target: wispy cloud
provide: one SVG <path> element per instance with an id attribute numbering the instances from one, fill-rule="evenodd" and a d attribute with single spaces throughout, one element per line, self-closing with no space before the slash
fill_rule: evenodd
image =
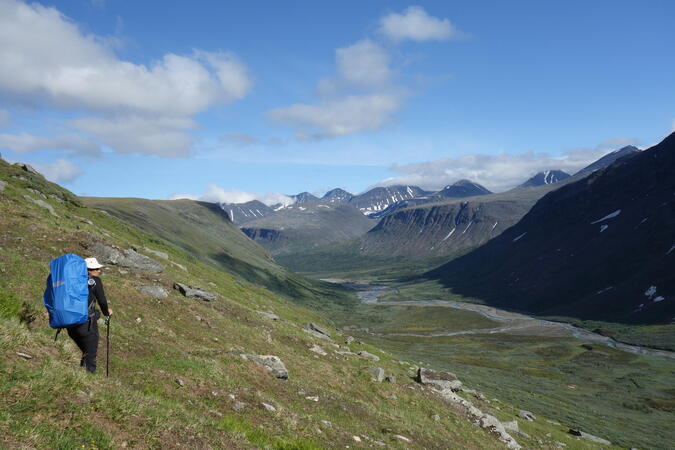
<path id="1" fill-rule="evenodd" d="M 42 150 L 56 150 L 89 156 L 100 156 L 101 152 L 100 147 L 89 139 L 79 135 L 63 135 L 47 137 L 41 136 L 36 136 L 25 133 L 17 134 L 12 134 L 0 133 L 0 148 L 7 149 L 17 153 L 27 153 Z"/>
<path id="2" fill-rule="evenodd" d="M 529 152 L 520 154 L 501 154 L 493 155 L 477 154 L 391 167 L 398 175 L 380 181 L 377 185 L 416 185 L 428 190 L 436 190 L 462 179 L 469 179 L 482 185 L 495 192 L 507 190 L 521 184 L 530 177 L 541 171 L 558 169 L 573 174 L 611 151 L 623 146 L 636 143 L 636 139 L 618 138 L 609 140 L 594 148 L 581 148 L 568 150 L 559 156 L 552 156 L 546 153 Z M 612 146 L 608 148 L 607 143 L 621 142 L 621 145 Z"/>
<path id="3" fill-rule="evenodd" d="M 11 115 L 7 110 L 1 109 L 0 110 L 0 126 L 3 126 L 9 123 L 11 116 Z"/>
<path id="4" fill-rule="evenodd" d="M 101 130 L 104 122 L 134 124 L 143 121 L 145 127 L 133 126 L 136 139 L 101 139 L 116 151 L 157 154 L 163 156 L 181 156 L 186 153 L 189 142 L 184 125 L 189 118 L 217 104 L 229 102 L 243 98 L 253 85 L 245 65 L 232 53 L 195 50 L 190 56 L 168 53 L 161 58 L 146 65 L 123 60 L 117 57 L 109 38 L 83 33 L 78 26 L 55 8 L 9 0 L 2 0 L 0 7 L 0 91 L 14 99 L 29 104 L 65 110 L 87 111 L 96 116 L 96 129 Z M 159 151 L 154 142 L 158 141 L 158 130 L 167 132 L 169 136 L 178 138 L 179 144 L 168 151 Z M 92 123 L 84 122 L 82 129 L 93 128 Z M 103 131 L 94 135 L 98 138 L 107 134 Z"/>
<path id="5" fill-rule="evenodd" d="M 403 106 L 408 91 L 396 81 L 397 71 L 393 68 L 391 50 L 370 38 L 365 38 L 352 45 L 335 50 L 336 75 L 319 81 L 315 90 L 319 97 L 318 101 L 310 103 L 298 103 L 288 106 L 276 108 L 267 113 L 267 118 L 295 128 L 297 138 L 301 140 L 315 140 L 377 130 L 386 125 Z M 395 41 L 408 39 L 417 41 L 444 40 L 459 36 L 460 32 L 453 27 L 447 19 L 440 19 L 430 16 L 422 7 L 410 7 L 401 14 L 392 13 L 380 20 L 379 34 Z"/>
<path id="6" fill-rule="evenodd" d="M 459 30 L 447 19 L 442 19 L 431 16 L 421 6 L 410 6 L 402 13 L 392 13 L 383 17 L 380 21 L 379 33 L 396 42 L 407 40 L 411 40 L 419 42 L 426 41 L 441 41 L 456 38 L 464 37 L 466 35 Z"/>
<path id="7" fill-rule="evenodd" d="M 265 193 L 261 194 L 241 191 L 237 190 L 226 191 L 221 187 L 215 184 L 209 184 L 205 193 L 201 194 L 188 194 L 184 193 L 171 195 L 171 199 L 187 199 L 203 201 L 215 203 L 245 203 L 250 201 L 257 200 L 269 206 L 280 203 L 287 205 L 294 203 L 294 199 L 284 194 L 278 193 Z"/>

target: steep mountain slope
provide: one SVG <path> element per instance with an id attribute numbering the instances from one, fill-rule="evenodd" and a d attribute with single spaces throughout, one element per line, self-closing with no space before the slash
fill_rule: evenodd
<path id="1" fill-rule="evenodd" d="M 570 175 L 563 171 L 559 170 L 549 170 L 538 173 L 519 186 L 520 187 L 533 187 L 555 183 L 570 177 Z"/>
<path id="2" fill-rule="evenodd" d="M 431 278 L 437 278 L 457 292 L 495 304 L 550 315 L 562 315 L 581 318 L 643 323 L 667 323 L 675 321 L 675 133 L 658 145 L 637 154 L 627 156 L 579 181 L 565 186 L 545 196 L 514 226 L 482 247 L 427 274 Z"/>
<path id="3" fill-rule="evenodd" d="M 364 214 L 369 215 L 384 210 L 391 205 L 401 201 L 425 195 L 427 193 L 416 186 L 390 186 L 386 187 L 376 187 L 362 194 L 353 197 L 349 203 L 360 210 Z"/>
<path id="4" fill-rule="evenodd" d="M 316 202 L 319 201 L 319 198 L 308 192 L 301 192 L 303 193 L 289 196 L 295 200 L 295 204 L 310 203 Z"/>
<path id="5" fill-rule="evenodd" d="M 394 448 L 442 448 L 450 441 L 464 448 L 500 448 L 494 437 L 467 421 L 440 399 L 406 378 L 405 369 L 386 353 L 368 345 L 352 342 L 351 351 L 366 351 L 380 357 L 377 365 L 400 381 L 391 383 L 372 382 L 373 362 L 327 340 L 305 330 L 304 322 L 313 322 L 330 331 L 329 323 L 313 312 L 297 306 L 263 288 L 245 282 L 199 260 L 176 245 L 94 209 L 83 207 L 75 196 L 35 175 L 0 161 L 0 392 L 0 448 L 232 448 L 311 449 L 354 445 L 356 436 L 365 443 Z M 55 343 L 40 301 L 50 259 L 67 252 L 89 255 L 93 243 L 166 253 L 165 259 L 148 252 L 166 267 L 158 274 L 108 264 L 102 276 L 114 314 L 111 324 L 110 378 L 88 375 L 78 367 L 79 351 L 63 333 Z M 277 355 L 287 370 L 286 382 L 240 354 Z M 170 288 L 175 281 L 206 288 L 218 297 L 209 302 L 185 297 Z M 138 286 L 166 287 L 168 295 L 160 300 L 140 291 Z M 100 344 L 99 373 L 105 366 L 105 343 Z M 344 343 L 344 334 L 331 330 L 332 338 Z M 435 421 L 429 412 L 438 412 L 439 420 Z"/>
<path id="6" fill-rule="evenodd" d="M 321 245 L 348 241 L 362 235 L 372 227 L 374 223 L 352 206 L 336 203 L 307 203 L 291 205 L 279 211 L 275 215 L 247 223 L 242 229 L 245 234 L 275 255 L 291 253 L 300 253 Z"/>
<path id="7" fill-rule="evenodd" d="M 91 207 L 103 210 L 123 220 L 172 243 L 202 261 L 240 277 L 252 283 L 264 286 L 280 294 L 295 298 L 299 301 L 311 299 L 317 289 L 331 292 L 328 285 L 321 286 L 300 277 L 275 263 L 267 252 L 250 240 L 235 226 L 230 222 L 227 215 L 217 204 L 187 200 L 154 200 L 119 198 L 103 198 L 83 197 L 82 201 Z"/>

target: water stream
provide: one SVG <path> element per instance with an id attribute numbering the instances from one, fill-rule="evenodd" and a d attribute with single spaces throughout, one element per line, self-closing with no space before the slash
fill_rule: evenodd
<path id="1" fill-rule="evenodd" d="M 567 323 L 557 322 L 540 319 L 523 314 L 499 309 L 494 307 L 484 305 L 446 300 L 379 301 L 379 297 L 392 292 L 392 288 L 386 286 L 361 283 L 340 283 L 345 287 L 356 290 L 362 304 L 372 304 L 396 306 L 445 307 L 475 312 L 504 325 L 494 328 L 465 330 L 427 334 L 401 333 L 389 333 L 385 335 L 430 337 L 451 336 L 470 334 L 489 334 L 509 332 L 513 333 L 543 335 L 548 336 L 572 336 L 581 340 L 593 343 L 606 345 L 620 350 L 638 354 L 666 357 L 675 359 L 675 352 L 655 349 L 622 343 L 611 338 Z"/>

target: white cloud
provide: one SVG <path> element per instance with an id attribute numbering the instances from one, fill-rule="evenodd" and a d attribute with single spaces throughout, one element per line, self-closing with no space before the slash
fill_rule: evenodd
<path id="1" fill-rule="evenodd" d="M 99 156 L 101 152 L 99 146 L 83 136 L 75 135 L 63 135 L 47 137 L 30 135 L 31 134 L 22 133 L 17 135 L 11 134 L 0 133 L 0 148 L 6 148 L 18 153 L 26 153 L 41 150 L 55 150 L 66 151 L 91 156 Z"/>
<path id="2" fill-rule="evenodd" d="M 0 126 L 3 126 L 9 123 L 11 115 L 10 114 L 8 111 L 1 109 L 0 110 Z"/>
<path id="3" fill-rule="evenodd" d="M 119 40 L 83 33 L 75 23 L 54 8 L 8 0 L 0 0 L 0 92 L 15 100 L 34 105 L 88 112 L 98 116 L 72 122 L 82 131 L 90 133 L 115 150 L 124 153 L 148 153 L 163 156 L 185 156 L 192 141 L 186 130 L 195 126 L 190 117 L 215 105 L 244 98 L 253 85 L 246 66 L 231 53 L 196 50 L 188 56 L 169 53 L 146 65 L 122 60 L 113 52 Z"/>
<path id="4" fill-rule="evenodd" d="M 245 67 L 229 54 L 198 51 L 190 57 L 170 53 L 149 66 L 120 60 L 99 37 L 83 34 L 74 23 L 53 8 L 5 0 L 0 3 L 0 90 L 34 101 L 39 100 L 60 107 L 110 111 L 131 110 L 137 112 L 173 115 L 193 115 L 217 103 L 242 98 L 251 86 Z"/>
<path id="5" fill-rule="evenodd" d="M 401 107 L 401 101 L 397 96 L 390 94 L 371 94 L 369 95 L 352 95 L 342 99 L 325 101 L 317 105 L 303 104 L 295 104 L 289 107 L 275 109 L 267 113 L 268 117 L 274 120 L 298 127 L 300 137 L 306 138 L 310 137 L 317 138 L 341 136 L 379 128 L 389 120 L 391 115 Z"/>
<path id="6" fill-rule="evenodd" d="M 220 187 L 214 184 L 209 184 L 205 193 L 200 195 L 188 194 L 175 194 L 171 196 L 172 200 L 184 198 L 215 203 L 245 203 L 250 201 L 257 200 L 269 206 L 280 203 L 287 205 L 294 203 L 294 199 L 286 195 L 278 193 L 267 193 L 261 194 L 245 192 L 237 190 L 227 191 Z"/>
<path id="7" fill-rule="evenodd" d="M 379 33 L 395 41 L 411 40 L 420 42 L 434 40 L 440 41 L 455 38 L 462 37 L 464 34 L 452 25 L 448 19 L 441 19 L 431 16 L 421 6 L 410 6 L 402 14 L 394 13 L 389 14 L 380 20 Z"/>
<path id="8" fill-rule="evenodd" d="M 530 177 L 541 171 L 559 169 L 571 174 L 590 164 L 611 151 L 605 148 L 596 147 L 592 149 L 578 149 L 570 150 L 559 156 L 552 156 L 545 153 L 538 153 L 530 152 L 521 154 L 475 155 L 470 155 L 392 167 L 391 169 L 399 175 L 380 181 L 379 185 L 416 185 L 429 190 L 436 190 L 462 179 L 468 179 L 483 185 L 492 191 L 499 192 L 512 188 L 523 183 Z"/>
<path id="9" fill-rule="evenodd" d="M 187 157 L 193 138 L 185 131 L 198 126 L 192 119 L 180 117 L 164 117 L 126 116 L 114 118 L 87 118 L 77 119 L 69 122 L 75 129 L 89 134 L 120 153 L 136 153 L 151 154 L 164 157 Z"/>
<path id="10" fill-rule="evenodd" d="M 46 164 L 40 164 L 36 163 L 32 164 L 37 170 L 49 180 L 56 183 L 66 183 L 74 181 L 78 176 L 82 174 L 82 170 L 69 161 L 64 159 L 60 159 L 52 163 Z"/>
<path id="11" fill-rule="evenodd" d="M 369 39 L 364 39 L 351 46 L 337 49 L 336 52 L 336 61 L 338 74 L 346 81 L 354 84 L 358 86 L 369 87 L 380 87 L 387 84 L 391 78 L 392 72 L 390 68 L 390 58 L 383 48 Z"/>

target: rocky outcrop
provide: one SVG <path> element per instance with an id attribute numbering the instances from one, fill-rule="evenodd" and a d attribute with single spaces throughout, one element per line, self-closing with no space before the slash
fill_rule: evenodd
<path id="1" fill-rule="evenodd" d="M 572 435 L 577 436 L 590 441 L 604 445 L 612 445 L 611 442 L 599 437 L 590 434 L 577 429 L 570 429 L 568 433 Z"/>
<path id="2" fill-rule="evenodd" d="M 97 242 L 89 247 L 90 252 L 101 261 L 108 264 L 115 265 L 133 270 L 138 270 L 153 273 L 162 273 L 165 267 L 148 257 L 138 253 L 134 249 L 129 249 L 121 251 L 116 248 Z"/>
<path id="3" fill-rule="evenodd" d="M 53 207 L 48 203 L 43 200 L 39 199 L 35 199 L 28 195 L 24 195 L 24 198 L 30 201 L 43 208 L 47 209 L 52 216 L 58 217 L 58 215 L 55 211 Z"/>
<path id="4" fill-rule="evenodd" d="M 278 356 L 269 355 L 240 354 L 241 357 L 246 360 L 251 361 L 263 367 L 274 375 L 277 379 L 287 380 L 289 375 L 287 370 L 283 362 Z"/>
<path id="5" fill-rule="evenodd" d="M 366 351 L 360 351 L 356 353 L 361 357 L 374 361 L 379 361 L 380 359 L 379 357 Z"/>
<path id="6" fill-rule="evenodd" d="M 0 192 L 3 192 L 7 184 L 5 181 L 0 180 Z"/>
<path id="7" fill-rule="evenodd" d="M 435 371 L 435 370 L 424 368 L 419 368 L 418 371 L 416 381 L 425 385 L 431 385 L 439 389 L 450 389 L 455 392 L 462 390 L 462 382 L 458 379 L 456 375 L 450 372 Z"/>
<path id="8" fill-rule="evenodd" d="M 199 287 L 195 287 L 187 285 L 177 282 L 175 282 L 173 287 L 181 293 L 185 297 L 198 299 L 206 301 L 213 301 L 217 299 L 217 295 L 203 289 Z"/>

